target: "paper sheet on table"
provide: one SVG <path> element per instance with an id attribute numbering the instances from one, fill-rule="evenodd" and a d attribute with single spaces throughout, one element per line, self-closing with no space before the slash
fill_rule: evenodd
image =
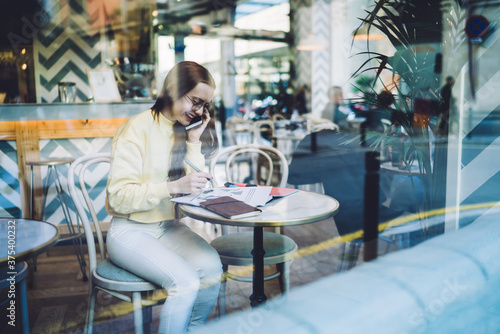
<path id="1" fill-rule="evenodd" d="M 171 201 L 178 203 L 199 206 L 201 202 L 223 196 L 229 196 L 242 201 L 253 206 L 264 206 L 269 200 L 272 187 L 262 186 L 257 187 L 241 187 L 219 188 L 207 188 L 198 194 L 192 194 L 172 199 Z"/>

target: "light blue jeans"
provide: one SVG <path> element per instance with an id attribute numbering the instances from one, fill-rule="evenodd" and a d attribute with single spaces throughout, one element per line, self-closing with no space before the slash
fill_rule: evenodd
<path id="1" fill-rule="evenodd" d="M 205 323 L 218 297 L 222 267 L 218 253 L 201 237 L 180 221 L 165 221 L 157 223 L 142 223 L 122 218 L 114 217 L 107 235 L 107 248 L 110 259 L 119 266 L 149 281 L 153 282 L 167 290 L 168 296 L 160 312 L 159 333 L 177 334 L 192 330 Z"/>

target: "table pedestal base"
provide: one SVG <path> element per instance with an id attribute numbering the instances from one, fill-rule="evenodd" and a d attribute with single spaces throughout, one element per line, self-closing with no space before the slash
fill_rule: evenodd
<path id="1" fill-rule="evenodd" d="M 253 256 L 253 264 L 254 268 L 253 281 L 253 292 L 250 298 L 251 306 L 254 307 L 258 306 L 266 301 L 267 299 L 264 292 L 264 259 L 265 251 L 263 245 L 263 227 L 254 227 L 254 242 L 252 254 Z"/>

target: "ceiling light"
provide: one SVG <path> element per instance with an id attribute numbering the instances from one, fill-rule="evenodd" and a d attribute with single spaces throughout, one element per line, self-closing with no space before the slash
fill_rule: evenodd
<path id="1" fill-rule="evenodd" d="M 365 40 L 363 41 L 371 40 L 369 41 L 376 40 L 380 40 L 385 38 L 385 37 L 379 30 L 372 26 L 370 28 L 365 22 L 364 24 L 355 30 L 354 31 L 352 35 L 354 40 Z"/>
<path id="2" fill-rule="evenodd" d="M 311 33 L 304 39 L 301 39 L 297 47 L 297 49 L 301 51 L 305 51 L 322 50 L 326 48 L 326 44 L 325 41 L 315 36 Z"/>

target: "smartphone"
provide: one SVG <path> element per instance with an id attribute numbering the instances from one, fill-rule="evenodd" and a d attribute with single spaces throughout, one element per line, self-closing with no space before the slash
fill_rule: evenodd
<path id="1" fill-rule="evenodd" d="M 192 128 L 193 128 L 202 124 L 202 118 L 201 116 L 197 116 L 191 120 L 190 124 L 185 127 L 187 131 L 188 130 Z"/>

